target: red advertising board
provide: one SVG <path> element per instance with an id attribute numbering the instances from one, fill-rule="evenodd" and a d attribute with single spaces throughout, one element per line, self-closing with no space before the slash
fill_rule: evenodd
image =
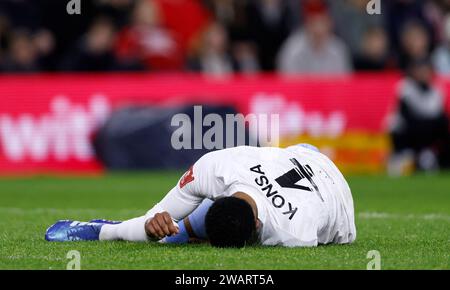
<path id="1" fill-rule="evenodd" d="M 247 77 L 241 76 L 214 78 L 188 74 L 172 74 L 168 75 L 152 74 L 69 74 L 59 75 L 0 75 L 0 173 L 7 174 L 34 172 L 101 172 L 102 167 L 95 159 L 91 145 L 92 134 L 96 127 L 104 121 L 115 108 L 132 104 L 151 104 L 163 106 L 178 104 L 223 104 L 234 105 L 242 114 L 279 114 L 280 134 L 280 145 L 283 146 L 298 142 L 312 142 L 318 145 L 346 171 L 381 171 L 390 146 L 385 131 L 388 114 L 395 107 L 396 86 L 400 78 L 397 74 L 357 75 L 346 77 L 293 77 L 289 78 L 267 75 Z"/>

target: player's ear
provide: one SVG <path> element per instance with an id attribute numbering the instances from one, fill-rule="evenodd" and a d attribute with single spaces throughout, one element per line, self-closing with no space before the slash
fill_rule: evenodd
<path id="1" fill-rule="evenodd" d="M 255 218 L 256 231 L 257 229 L 258 231 L 261 227 L 261 223 L 258 218 Z"/>

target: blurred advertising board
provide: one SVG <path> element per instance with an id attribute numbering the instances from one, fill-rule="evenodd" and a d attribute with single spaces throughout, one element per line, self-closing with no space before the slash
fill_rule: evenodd
<path id="1" fill-rule="evenodd" d="M 243 114 L 279 114 L 279 146 L 285 146 L 302 142 L 314 144 L 333 159 L 344 171 L 362 173 L 383 171 L 390 144 L 386 132 L 388 116 L 395 106 L 395 88 L 400 77 L 394 74 L 368 75 L 356 75 L 349 77 L 293 77 L 289 78 L 271 75 L 220 77 L 206 77 L 190 74 L 76 74 L 38 75 L 0 75 L 0 174 L 11 174 L 60 172 L 75 173 L 97 173 L 103 170 L 102 165 L 96 160 L 91 141 L 96 128 L 106 120 L 113 110 L 130 105 L 147 105 L 170 106 L 190 104 L 230 105 Z"/>

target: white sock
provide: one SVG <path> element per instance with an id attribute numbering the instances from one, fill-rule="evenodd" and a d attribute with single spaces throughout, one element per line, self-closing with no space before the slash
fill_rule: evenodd
<path id="1" fill-rule="evenodd" d="M 140 217 L 134 218 L 123 222 L 119 224 L 106 224 L 102 226 L 99 237 L 100 240 L 120 240 L 140 242 L 149 241 L 148 237 L 145 231 L 145 223 L 147 219 L 144 215 Z"/>

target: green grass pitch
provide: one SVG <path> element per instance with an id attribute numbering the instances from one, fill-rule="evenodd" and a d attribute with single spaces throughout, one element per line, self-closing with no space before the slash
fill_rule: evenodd
<path id="1" fill-rule="evenodd" d="M 206 245 L 164 245 L 153 243 L 103 242 L 48 243 L 44 239 L 44 233 L 47 227 L 58 219 L 69 219 L 88 220 L 93 218 L 126 219 L 141 215 L 164 195 L 178 180 L 180 172 L 155 172 L 134 174 L 113 174 L 102 177 L 60 177 L 0 178 L 0 269 L 65 269 L 68 262 L 66 255 L 71 249 L 81 252 L 81 269 L 366 269 L 368 261 L 367 254 L 371 249 L 381 252 L 381 269 L 450 269 L 450 174 L 418 175 L 396 179 L 383 176 L 365 177 L 354 176 L 348 178 L 354 196 L 358 237 L 353 245 L 321 246 L 313 248 L 249 247 L 241 249 L 216 249 Z"/>

